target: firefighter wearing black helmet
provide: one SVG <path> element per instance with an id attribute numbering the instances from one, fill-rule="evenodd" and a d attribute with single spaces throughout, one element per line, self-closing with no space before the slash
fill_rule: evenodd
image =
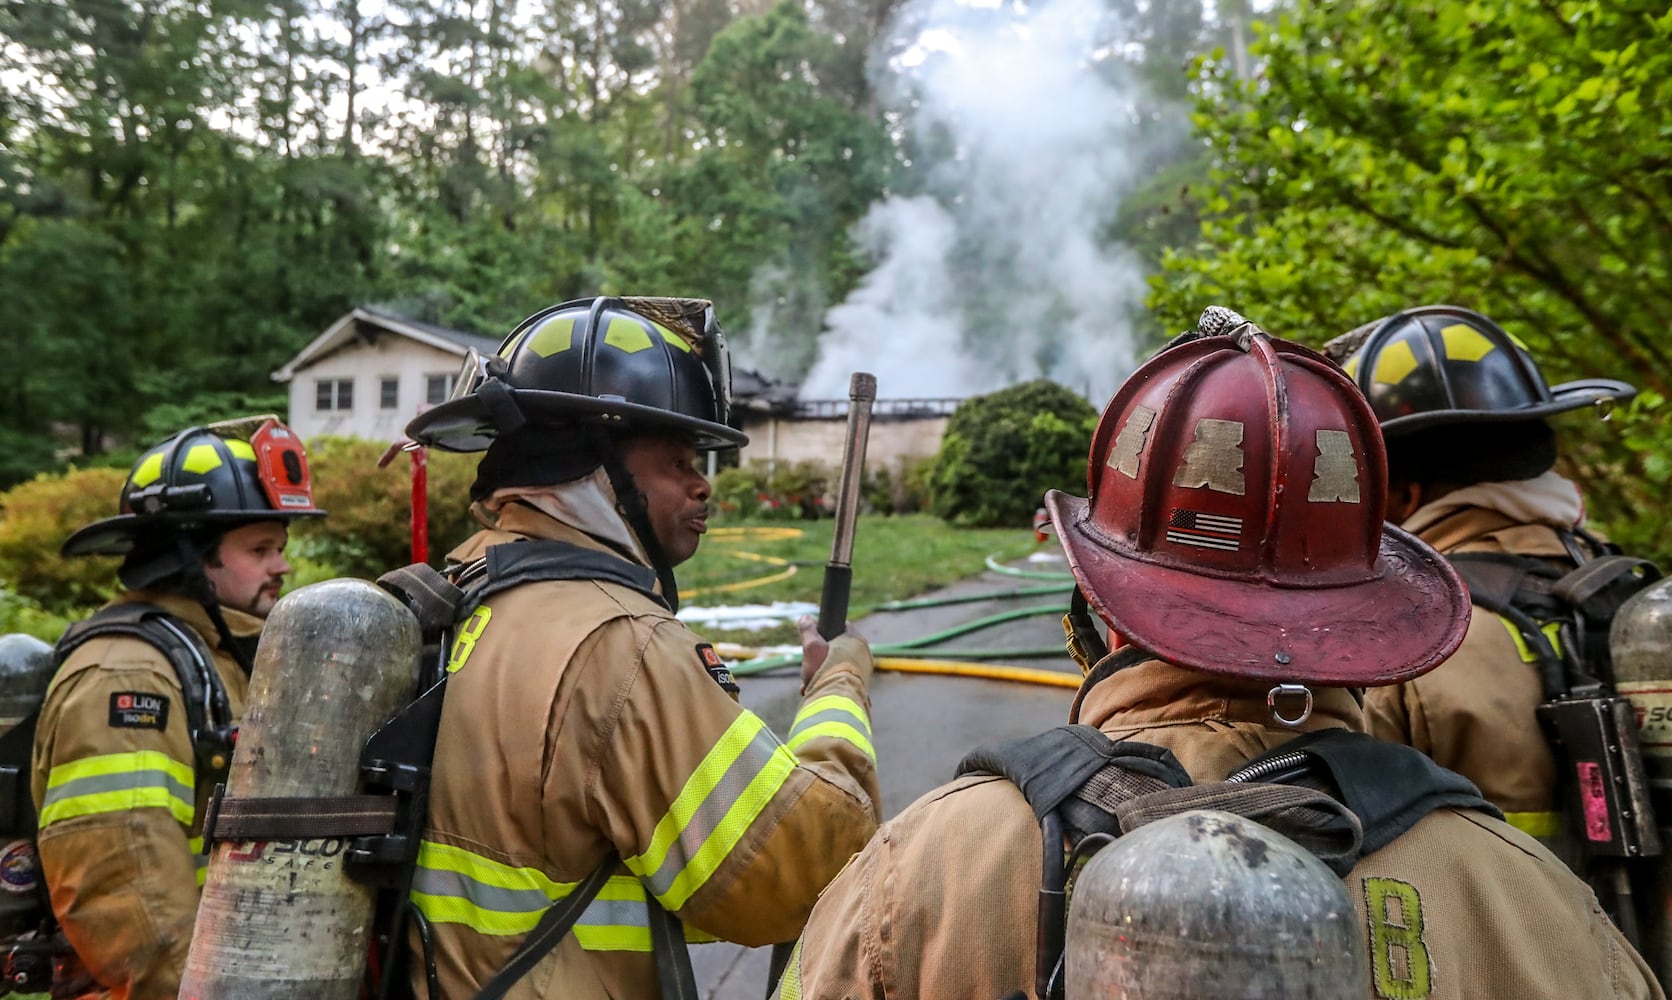
<path id="1" fill-rule="evenodd" d="M 484 451 L 470 499 L 484 530 L 448 555 L 455 581 L 473 598 L 452 644 L 429 811 L 411 896 L 428 932 L 412 935 L 418 994 L 472 997 L 505 969 L 544 915 L 591 898 L 568 931 L 525 957 L 513 996 L 656 996 L 690 980 L 682 942 L 720 938 L 756 945 L 794 939 L 820 890 L 876 828 L 878 791 L 868 712 L 869 649 L 851 634 L 825 644 L 805 622 L 804 700 L 784 741 L 736 702 L 736 684 L 711 647 L 677 620 L 673 567 L 693 555 L 706 528 L 710 486 L 695 464 L 699 451 L 739 446 L 747 438 L 727 424 L 730 373 L 711 303 L 690 299 L 596 298 L 561 303 L 529 317 L 510 334 L 496 357 L 470 359 L 453 399 L 418 417 L 407 430 L 417 442 L 456 451 Z"/>
<path id="2" fill-rule="evenodd" d="M 1389 471 L 1388 518 L 1452 558 L 1470 586 L 1475 610 L 1465 642 L 1445 665 L 1411 682 L 1367 692 L 1366 715 L 1371 733 L 1421 749 L 1436 761 L 1469 777 L 1514 825 L 1548 843 L 1571 864 L 1581 867 L 1574 840 L 1563 831 L 1558 760 L 1536 716 L 1540 704 L 1581 695 L 1606 683 L 1607 622 L 1567 621 L 1557 581 L 1580 564 L 1596 566 L 1609 547 L 1583 527 L 1585 508 L 1577 485 L 1556 472 L 1557 441 L 1548 417 L 1629 400 L 1636 391 L 1626 383 L 1597 377 L 1550 386 L 1523 343 L 1492 320 L 1468 309 L 1430 304 L 1389 316 L 1337 338 L 1329 348 L 1370 401 L 1386 439 Z M 1542 590 L 1542 607 L 1528 606 L 1518 584 Z M 1637 567 L 1625 590 L 1646 581 L 1644 569 Z"/>
<path id="3" fill-rule="evenodd" d="M 137 1000 L 175 997 L 192 931 L 205 861 L 200 834 L 204 804 L 225 770 L 244 703 L 255 642 L 289 568 L 283 556 L 290 521 L 324 514 L 313 505 L 306 455 L 299 440 L 274 417 L 255 417 L 181 431 L 147 450 L 133 467 L 121 491 L 118 514 L 78 530 L 62 546 L 64 556 L 119 555 L 122 593 L 90 619 L 71 627 L 57 646 L 61 664 L 43 703 L 35 733 L 33 781 L 39 861 L 55 915 L 75 956 L 53 995 L 72 995 L 76 988 Z"/>

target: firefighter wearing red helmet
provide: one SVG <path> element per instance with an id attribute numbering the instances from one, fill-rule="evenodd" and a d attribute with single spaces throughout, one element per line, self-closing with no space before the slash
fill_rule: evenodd
<path id="1" fill-rule="evenodd" d="M 866 690 L 873 662 L 864 640 L 845 634 L 826 644 L 805 624 L 804 696 L 784 741 L 736 700 L 737 686 L 713 648 L 678 620 L 674 567 L 694 554 L 706 525 L 710 485 L 695 464 L 698 452 L 739 446 L 748 439 L 726 423 L 730 378 L 722 335 L 707 300 L 602 297 L 562 303 L 535 314 L 510 333 L 497 357 L 469 365 L 453 400 L 420 416 L 408 429 L 415 441 L 460 451 L 485 450 L 470 497 L 484 529 L 448 555 L 469 610 L 452 647 L 429 809 L 411 897 L 428 930 L 412 937 L 419 996 L 466 997 L 503 986 L 519 997 L 694 997 L 684 941 L 725 939 L 757 946 L 794 939 L 819 891 L 876 828 L 879 798 Z M 554 932 L 548 913 L 568 913 L 573 923 Z"/>
<path id="2" fill-rule="evenodd" d="M 1621 924 L 1634 931 L 1634 914 L 1619 907 L 1584 832 L 1584 807 L 1564 810 L 1561 775 L 1572 771 L 1549 741 L 1561 723 L 1540 724 L 1540 707 L 1612 694 L 1612 666 L 1607 644 L 1612 613 L 1630 594 L 1660 574 L 1644 561 L 1610 556 L 1613 547 L 1584 527 L 1585 507 L 1576 484 L 1552 470 L 1558 455 L 1552 415 L 1628 401 L 1636 391 L 1625 382 L 1596 378 L 1549 386 L 1524 344 L 1490 319 L 1469 309 L 1430 304 L 1388 316 L 1344 335 L 1326 347 L 1365 393 L 1387 439 L 1390 519 L 1451 558 L 1464 575 L 1477 609 L 1464 642 L 1444 665 L 1421 678 L 1368 692 L 1365 709 L 1370 733 L 1414 747 L 1471 779 L 1513 824 L 1543 841 L 1596 884 Z M 1631 849 L 1610 835 L 1619 857 Z M 1631 732 L 1602 742 L 1631 741 Z"/>
<path id="3" fill-rule="evenodd" d="M 1468 622 L 1468 597 L 1444 558 L 1405 532 L 1383 525 L 1384 457 L 1374 415 L 1338 367 L 1309 349 L 1271 338 L 1234 313 L 1216 308 L 1203 315 L 1203 333 L 1162 351 L 1128 378 L 1104 410 L 1089 452 L 1088 499 L 1048 493 L 1051 518 L 1085 600 L 1125 644 L 1093 664 L 1071 710 L 1072 725 L 1035 738 L 980 750 L 965 759 L 960 780 L 932 792 L 890 822 L 821 897 L 778 991 L 784 998 L 958 998 L 1061 995 L 1060 943 L 1067 846 L 1132 829 L 1144 820 L 1131 806 L 1189 795 L 1236 796 L 1252 782 L 1283 784 L 1283 794 L 1329 793 L 1312 804 L 1350 808 L 1363 838 L 1325 858 L 1345 880 L 1369 962 L 1369 982 L 1342 984 L 1340 995 L 1391 998 L 1662 997 L 1638 956 L 1599 912 L 1587 887 L 1537 842 L 1506 824 L 1467 782 L 1413 751 L 1366 737 L 1356 689 L 1404 682 L 1433 668 L 1458 645 Z M 1199 961 L 1211 962 L 1239 941 L 1203 939 Z M 1340 823 L 1339 815 L 1300 823 L 1302 833 Z"/>
<path id="4" fill-rule="evenodd" d="M 73 954 L 52 995 L 74 995 L 77 988 L 134 1000 L 173 998 L 178 991 L 206 863 L 201 836 L 205 802 L 229 764 L 231 744 L 245 703 L 254 648 L 289 567 L 283 556 L 290 521 L 325 514 L 314 506 L 304 446 L 276 417 L 258 416 L 184 430 L 147 450 L 133 467 L 120 494 L 119 513 L 78 530 L 63 545 L 64 556 L 120 555 L 121 594 L 91 618 L 71 627 L 57 645 L 60 664 L 38 718 L 34 737 L 33 800 L 38 816 L 38 855 L 53 910 Z"/>

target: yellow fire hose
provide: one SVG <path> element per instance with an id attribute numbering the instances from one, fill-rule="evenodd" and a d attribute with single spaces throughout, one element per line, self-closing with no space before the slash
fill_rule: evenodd
<path id="1" fill-rule="evenodd" d="M 876 660 L 877 669 L 884 671 L 997 680 L 1078 690 L 1082 679 L 1070 673 L 1007 665 L 951 660 L 882 656 Z M 681 599 L 711 593 L 731 593 L 767 585 L 793 576 L 799 569 L 788 560 L 753 552 L 727 549 L 724 554 L 732 557 L 783 568 L 762 576 L 729 583 L 680 590 Z M 780 541 L 802 536 L 802 530 L 794 527 L 756 526 L 712 529 L 708 534 L 715 542 L 760 541 Z M 744 660 L 757 658 L 764 652 L 758 648 L 729 643 L 718 643 L 715 651 L 727 659 Z"/>

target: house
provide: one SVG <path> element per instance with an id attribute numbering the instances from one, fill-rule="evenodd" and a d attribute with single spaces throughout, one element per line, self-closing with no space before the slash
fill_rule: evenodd
<path id="1" fill-rule="evenodd" d="M 337 320 L 271 377 L 289 385 L 288 424 L 305 440 L 327 435 L 391 441 L 400 437 L 406 424 L 419 412 L 448 398 L 469 348 L 484 354 L 496 354 L 501 341 L 413 320 L 373 307 L 361 305 Z M 742 461 L 839 463 L 842 459 L 848 400 L 798 400 L 796 387 L 739 366 L 733 374 L 733 423 L 752 438 L 738 457 Z M 866 464 L 877 469 L 935 454 L 957 399 L 878 399 L 875 404 Z"/>
<path id="2" fill-rule="evenodd" d="M 763 377 L 752 370 L 736 368 L 733 381 L 733 423 L 750 436 L 750 443 L 741 450 L 739 462 L 763 461 L 767 463 L 811 461 L 830 467 L 840 463 L 844 454 L 849 400 L 804 400 L 797 398 L 795 387 Z M 950 417 L 961 399 L 924 399 L 882 398 L 874 402 L 865 460 L 868 469 L 898 468 L 913 461 L 937 454 Z"/>
<path id="3" fill-rule="evenodd" d="M 305 440 L 327 435 L 392 441 L 401 436 L 405 425 L 424 408 L 447 399 L 470 347 L 483 354 L 494 354 L 501 341 L 413 320 L 374 307 L 360 306 L 338 319 L 272 376 L 275 381 L 289 383 L 288 424 Z"/>

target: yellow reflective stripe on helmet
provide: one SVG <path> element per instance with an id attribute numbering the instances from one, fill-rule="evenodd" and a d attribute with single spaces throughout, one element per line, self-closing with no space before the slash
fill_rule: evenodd
<path id="1" fill-rule="evenodd" d="M 1475 362 L 1480 360 L 1496 349 L 1494 343 L 1480 331 L 1469 325 L 1460 323 L 1446 326 L 1440 332 L 1447 361 Z"/>
<path id="2" fill-rule="evenodd" d="M 253 447 L 247 441 L 229 438 L 223 440 L 229 451 L 235 458 L 248 461 L 257 461 L 257 457 Z"/>
<path id="3" fill-rule="evenodd" d="M 157 480 L 162 473 L 163 452 L 159 450 L 144 457 L 136 466 L 130 478 L 131 484 L 137 488 L 142 488 Z"/>
<path id="4" fill-rule="evenodd" d="M 816 699 L 802 706 L 793 722 L 786 745 L 793 752 L 811 740 L 824 736 L 842 739 L 858 747 L 874 761 L 877 756 L 871 740 L 871 728 L 865 709 L 857 702 L 844 696 L 832 695 Z"/>
<path id="5" fill-rule="evenodd" d="M 180 466 L 183 471 L 201 475 L 219 467 L 222 463 L 222 459 L 213 444 L 206 443 L 190 446 Z"/>
<path id="6" fill-rule="evenodd" d="M 624 860 L 628 868 L 640 877 L 667 909 L 678 910 L 709 879 L 798 765 L 795 758 L 758 716 L 743 710 L 696 768 L 654 830 L 648 847 L 642 854 Z"/>
<path id="7" fill-rule="evenodd" d="M 1508 619 L 1498 616 L 1500 622 L 1509 633 L 1523 662 L 1530 663 L 1536 662 L 1537 656 L 1527 643 L 1519 627 Z M 1562 648 L 1560 637 L 1560 622 L 1551 622 L 1541 626 L 1541 630 L 1548 639 L 1553 649 L 1560 655 Z"/>
<path id="8" fill-rule="evenodd" d="M 147 750 L 102 755 L 76 760 L 51 768 L 39 818 L 40 826 L 80 816 L 153 807 L 167 809 L 178 822 L 189 826 L 195 813 L 193 769 L 160 751 Z"/>
<path id="9" fill-rule="evenodd" d="M 509 358 L 519 344 L 526 339 L 528 350 L 543 359 L 568 350 L 572 347 L 575 322 L 573 317 L 547 321 L 531 334 L 526 332 L 519 335 L 518 339 L 507 345 L 501 352 L 501 356 Z"/>
<path id="10" fill-rule="evenodd" d="M 1418 368 L 1419 364 L 1409 343 L 1402 340 L 1388 345 L 1377 359 L 1372 374 L 1372 379 L 1375 384 L 1396 385 Z"/>
<path id="11" fill-rule="evenodd" d="M 625 316 L 615 316 L 608 320 L 603 339 L 604 343 L 625 353 L 632 354 L 652 347 L 653 343 L 643 321 Z"/>
<path id="12" fill-rule="evenodd" d="M 411 899 L 430 922 L 461 924 L 483 935 L 508 936 L 529 934 L 549 907 L 567 897 L 580 883 L 554 881 L 535 868 L 509 866 L 459 848 L 425 841 L 421 846 Z M 613 875 L 579 918 L 572 931 L 583 950 L 650 953 L 652 947 L 645 887 L 632 875 Z M 719 940 L 702 932 L 686 929 L 686 940 L 698 943 Z"/>
<path id="13" fill-rule="evenodd" d="M 1532 837 L 1546 839 L 1557 836 L 1561 831 L 1561 815 L 1555 812 L 1505 812 L 1506 822 Z"/>
<path id="14" fill-rule="evenodd" d="M 782 976 L 770 1000 L 802 1000 L 801 972 L 801 961 L 802 939 L 798 938 Z"/>

